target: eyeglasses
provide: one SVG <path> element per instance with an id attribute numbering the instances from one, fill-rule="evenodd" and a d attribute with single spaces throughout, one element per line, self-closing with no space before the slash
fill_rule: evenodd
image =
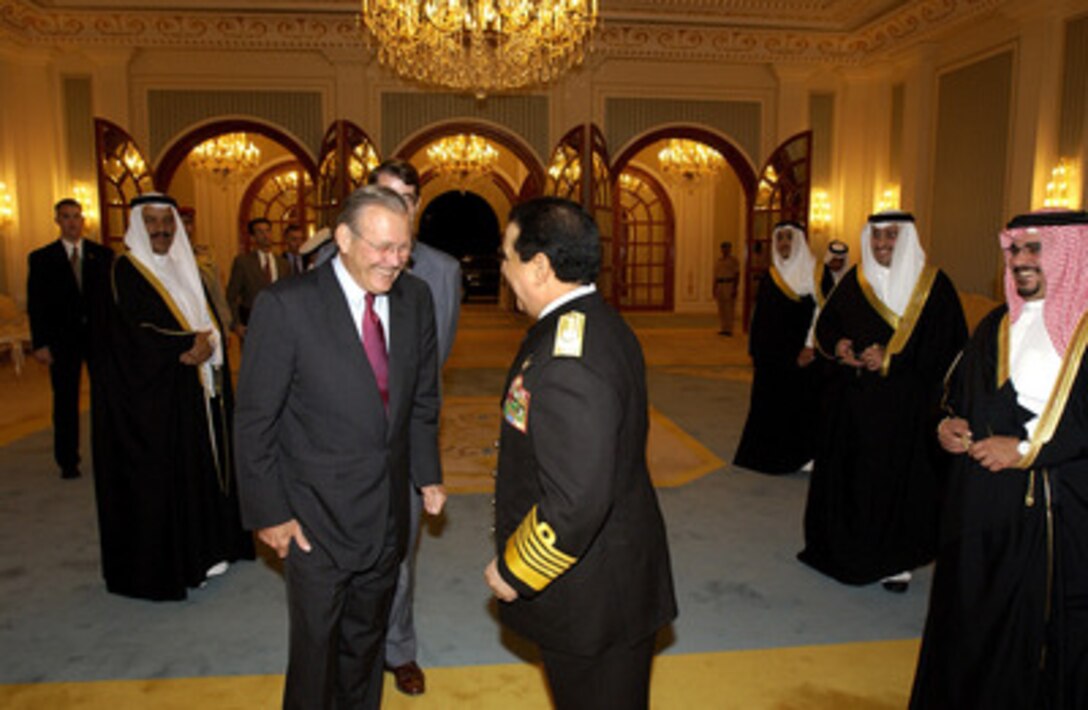
<path id="1" fill-rule="evenodd" d="M 407 258 L 410 254 L 412 250 L 412 245 L 410 242 L 406 244 L 397 244 L 390 242 L 386 242 L 382 244 L 377 244 L 360 235 L 355 235 L 369 246 L 369 247 L 383 256 L 393 255 L 394 254 L 399 258 Z"/>

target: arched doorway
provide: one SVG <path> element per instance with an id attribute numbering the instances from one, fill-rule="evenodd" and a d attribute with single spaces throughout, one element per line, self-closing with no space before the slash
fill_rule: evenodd
<path id="1" fill-rule="evenodd" d="M 713 266 L 721 240 L 733 243 L 737 254 L 743 254 L 748 232 L 748 215 L 756 192 L 757 180 L 753 164 L 740 148 L 718 132 L 705 127 L 690 125 L 672 125 L 654 129 L 634 139 L 620 151 L 612 167 L 615 194 L 627 204 L 615 214 L 614 260 L 618 271 L 616 302 L 623 309 L 711 312 L 713 308 Z M 721 155 L 728 166 L 716 177 L 692 181 L 667 179 L 659 163 L 658 153 L 671 139 L 685 139 L 703 144 Z M 658 214 L 651 219 L 648 212 L 645 218 L 652 223 L 661 218 L 668 219 L 671 234 L 667 246 L 664 241 L 665 227 L 656 227 L 658 234 L 640 234 L 625 226 L 624 219 L 632 219 L 633 197 L 620 181 L 626 176 L 629 181 L 636 171 L 642 175 L 642 193 Z M 664 192 L 663 199 L 647 191 L 652 184 Z M 632 248 L 631 238 L 647 243 Z"/>
<path id="2" fill-rule="evenodd" d="M 418 236 L 420 241 L 449 253 L 460 261 L 462 270 L 463 300 L 497 301 L 500 282 L 498 254 L 501 239 L 499 219 L 487 200 L 474 192 L 450 190 L 432 199 L 421 213 Z"/>
<path id="3" fill-rule="evenodd" d="M 280 128 L 257 120 L 241 118 L 223 118 L 196 126 L 175 138 L 164 151 L 155 171 L 155 184 L 175 197 L 180 203 L 194 207 L 196 211 L 197 238 L 193 245 L 209 255 L 218 272 L 228 273 L 234 257 L 248 248 L 245 225 L 254 217 L 268 217 L 274 224 L 273 239 L 277 244 L 282 238 L 282 223 L 295 220 L 309 232 L 314 223 L 312 184 L 318 168 L 308 149 L 296 138 Z M 194 173 L 187 160 L 192 150 L 205 141 L 229 133 L 244 133 L 260 152 L 259 164 L 253 172 L 228 179 L 216 180 Z"/>

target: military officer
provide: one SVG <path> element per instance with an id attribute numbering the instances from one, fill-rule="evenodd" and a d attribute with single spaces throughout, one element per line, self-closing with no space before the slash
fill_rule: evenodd
<path id="1" fill-rule="evenodd" d="M 638 341 L 623 319 L 604 302 L 594 285 L 600 266 L 599 234 L 591 217 L 577 204 L 558 198 L 539 198 L 514 207 L 504 235 L 502 272 L 523 311 L 535 319 L 508 374 L 502 406 L 501 442 L 496 487 L 496 556 L 485 569 L 485 579 L 499 602 L 499 618 L 504 625 L 538 644 L 557 708 L 646 708 L 655 634 L 677 614 L 664 525 L 646 463 L 648 409 L 643 356 Z"/>

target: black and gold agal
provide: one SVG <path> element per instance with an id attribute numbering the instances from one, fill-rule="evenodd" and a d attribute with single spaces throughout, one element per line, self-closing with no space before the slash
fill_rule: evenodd
<path id="1" fill-rule="evenodd" d="M 519 592 L 517 601 L 498 604 L 503 624 L 549 650 L 591 655 L 618 643 L 645 639 L 675 616 L 676 610 L 664 526 L 647 467 L 645 454 L 648 418 L 644 367 L 640 345 L 624 321 L 594 292 L 566 303 L 537 322 L 528 333 L 508 373 L 501 402 L 502 418 L 496 493 L 496 552 L 500 575 Z"/>

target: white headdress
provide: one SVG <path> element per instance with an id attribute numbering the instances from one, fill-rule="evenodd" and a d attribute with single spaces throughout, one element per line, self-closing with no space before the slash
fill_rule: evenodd
<path id="1" fill-rule="evenodd" d="M 137 261 L 156 277 L 174 301 L 186 320 L 189 328 L 194 331 L 212 331 L 211 343 L 214 349 L 213 354 L 203 365 L 202 379 L 207 390 L 212 383 L 210 367 L 223 365 L 223 339 L 212 317 L 205 295 L 197 264 L 184 226 L 180 219 L 174 200 L 168 196 L 155 193 L 146 193 L 132 201 L 132 211 L 124 241 L 129 250 L 128 256 Z M 176 229 L 171 247 L 166 254 L 156 254 L 151 247 L 150 237 L 143 219 L 143 210 L 146 205 L 169 208 L 174 214 Z"/>
<path id="2" fill-rule="evenodd" d="M 815 259 L 809 248 L 804 232 L 797 223 L 785 222 L 777 225 L 772 233 L 772 241 L 776 239 L 780 233 L 786 232 L 791 235 L 791 250 L 789 256 L 783 259 L 772 242 L 772 255 L 774 267 L 788 286 L 800 297 L 814 295 L 814 281 Z"/>
<path id="3" fill-rule="evenodd" d="M 925 253 L 920 244 L 912 215 L 902 211 L 888 211 L 871 215 L 861 235 L 861 269 L 877 297 L 899 317 L 903 314 L 909 302 L 918 278 L 925 265 Z M 880 266 L 872 252 L 872 232 L 875 227 L 886 227 L 895 224 L 899 230 L 889 267 Z"/>

